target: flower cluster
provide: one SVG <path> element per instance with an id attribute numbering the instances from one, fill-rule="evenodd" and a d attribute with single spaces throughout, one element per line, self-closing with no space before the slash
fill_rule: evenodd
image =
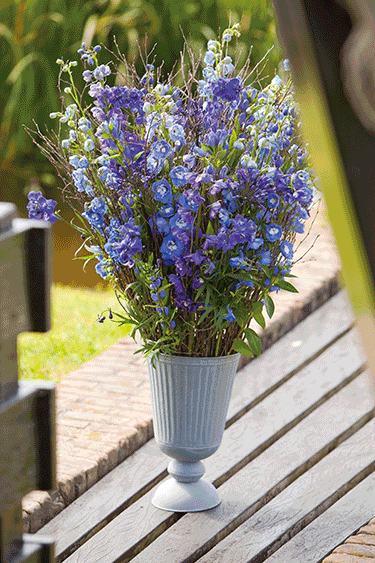
<path id="1" fill-rule="evenodd" d="M 129 65 L 125 81 L 109 85 L 113 73 L 111 64 L 98 64 L 99 45 L 90 50 L 85 45 L 78 51 L 84 64 L 90 67 L 83 72 L 89 103 L 82 107 L 82 98 L 75 88 L 70 63 L 59 62 L 70 83 L 65 90 L 72 99 L 62 112 L 52 114 L 68 125 L 68 136 L 61 141 L 61 153 L 68 175 L 65 183 L 81 206 L 76 211 L 87 227 L 76 227 L 91 245 L 86 244 L 99 275 L 112 282 L 125 313 L 116 315 L 119 322 L 132 323 L 143 339 L 142 351 L 201 356 L 225 355 L 238 351 L 249 355 L 259 352 L 259 338 L 249 326 L 252 319 L 264 326 L 263 307 L 272 315 L 274 305 L 270 293 L 281 289 L 296 291 L 285 278 L 291 276 L 296 233 L 302 233 L 313 200 L 313 181 L 306 152 L 298 132 L 298 118 L 290 81 L 285 83 L 277 76 L 264 88 L 246 64 L 238 73 L 228 52 L 228 43 L 240 33 L 237 24 L 224 31 L 221 40 L 208 42 L 201 78 L 193 74 L 181 89 L 171 83 L 162 83 L 153 65 L 147 63 L 144 75 L 140 79 Z M 32 212 L 44 213 L 45 204 L 33 196 Z"/>

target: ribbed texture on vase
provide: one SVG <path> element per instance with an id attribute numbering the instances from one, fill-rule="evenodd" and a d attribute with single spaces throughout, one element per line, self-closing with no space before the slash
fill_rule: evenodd
<path id="1" fill-rule="evenodd" d="M 234 377 L 238 366 L 240 354 L 216 358 L 196 358 L 160 355 L 154 367 L 148 361 L 152 397 L 154 434 L 157 441 L 166 444 L 188 448 L 202 448 L 220 444 L 224 430 L 226 418 Z"/>

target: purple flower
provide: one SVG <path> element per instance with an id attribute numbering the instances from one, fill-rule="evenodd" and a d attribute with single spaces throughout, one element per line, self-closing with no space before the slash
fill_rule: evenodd
<path id="1" fill-rule="evenodd" d="M 230 78 L 232 79 L 219 78 L 213 87 L 213 96 L 229 102 L 239 101 L 242 83 L 240 77 Z"/>
<path id="2" fill-rule="evenodd" d="M 197 290 L 198 289 L 204 284 L 204 281 L 202 277 L 200 276 L 194 276 L 192 281 L 192 285 L 193 289 Z"/>
<path id="3" fill-rule="evenodd" d="M 267 266 L 271 264 L 271 260 L 272 260 L 270 251 L 261 251 L 260 253 L 260 257 L 259 264 Z"/>
<path id="4" fill-rule="evenodd" d="M 204 202 L 204 198 L 200 195 L 198 190 L 188 189 L 181 194 L 177 200 L 177 203 L 182 207 L 186 209 L 194 212 L 198 211 L 198 209 L 201 203 Z"/>
<path id="5" fill-rule="evenodd" d="M 175 236 L 179 236 L 175 231 L 182 230 L 188 230 L 192 227 L 194 220 L 190 213 L 180 208 L 176 214 L 170 219 L 169 224 L 172 232 Z"/>
<path id="6" fill-rule="evenodd" d="M 276 194 L 270 194 L 268 197 L 267 202 L 267 206 L 272 209 L 274 209 L 278 207 L 280 199 L 278 195 Z"/>
<path id="7" fill-rule="evenodd" d="M 234 267 L 235 268 L 244 269 L 247 267 L 247 263 L 244 257 L 242 256 L 234 256 L 236 257 L 231 257 L 229 261 L 230 266 Z"/>
<path id="8" fill-rule="evenodd" d="M 57 221 L 58 217 L 54 214 L 54 210 L 57 204 L 56 200 L 48 200 L 43 196 L 41 192 L 31 191 L 28 194 L 28 198 L 29 202 L 27 205 L 28 214 L 30 219 L 35 219 L 47 221 L 53 224 Z"/>
<path id="9" fill-rule="evenodd" d="M 203 254 L 202 250 L 199 249 L 194 253 L 184 256 L 184 259 L 189 262 L 193 263 L 196 265 L 200 265 L 207 260 L 207 257 Z"/>
<path id="10" fill-rule="evenodd" d="M 184 292 L 184 289 L 182 283 L 181 278 L 175 274 L 171 274 L 168 276 L 168 280 L 174 285 L 177 292 L 180 293 Z"/>
<path id="11" fill-rule="evenodd" d="M 90 82 L 92 78 L 93 72 L 88 70 L 85 70 L 82 74 L 84 81 L 89 82 Z"/>
<path id="12" fill-rule="evenodd" d="M 96 197 L 89 204 L 85 203 L 85 212 L 82 213 L 82 217 L 83 217 L 88 221 L 91 226 L 97 229 L 101 232 L 104 225 L 104 216 L 107 211 L 107 207 L 102 197 Z"/>
<path id="13" fill-rule="evenodd" d="M 163 161 L 159 160 L 153 155 L 152 154 L 147 157 L 147 171 L 156 176 L 161 170 L 163 165 Z"/>

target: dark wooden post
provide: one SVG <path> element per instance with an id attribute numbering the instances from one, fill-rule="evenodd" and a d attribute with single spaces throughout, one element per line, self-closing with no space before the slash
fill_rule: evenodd
<path id="1" fill-rule="evenodd" d="M 9 203 L 0 203 L 0 563 L 49 563 L 53 561 L 53 542 L 48 539 L 23 533 L 21 499 L 32 490 L 50 490 L 56 488 L 55 417 L 55 386 L 49 382 L 41 381 L 26 382 L 18 380 L 17 352 L 17 335 L 24 331 L 46 332 L 50 327 L 51 241 L 50 225 L 45 222 L 16 218 L 16 207 Z"/>

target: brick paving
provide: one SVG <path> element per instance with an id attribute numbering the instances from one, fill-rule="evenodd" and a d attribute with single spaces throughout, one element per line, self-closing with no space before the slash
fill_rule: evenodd
<path id="1" fill-rule="evenodd" d="M 142 357 L 134 354 L 137 345 L 129 338 L 121 338 L 118 343 L 72 372 L 66 375 L 57 386 L 56 408 L 57 422 L 57 470 L 58 490 L 49 492 L 33 491 L 23 499 L 23 519 L 25 532 L 33 534 L 153 436 L 151 402 L 147 366 Z M 298 295 L 282 292 L 274 296 L 275 314 L 264 331 L 259 330 L 264 350 L 340 289 L 340 262 L 323 205 L 311 227 L 309 236 L 301 244 L 295 258 L 301 257 L 313 243 L 311 250 L 296 265 L 293 272 L 299 278 L 292 281 L 299 291 Z M 375 563 L 375 517 L 355 535 L 349 538 L 324 559 L 324 563 Z"/>

